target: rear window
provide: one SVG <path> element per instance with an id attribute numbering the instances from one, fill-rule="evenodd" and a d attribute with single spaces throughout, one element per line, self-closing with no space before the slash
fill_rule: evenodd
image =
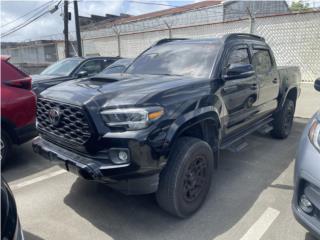
<path id="1" fill-rule="evenodd" d="M 10 63 L 2 60 L 1 63 L 1 81 L 3 81 L 14 80 L 24 78 L 28 76 L 20 70 L 18 69 Z"/>

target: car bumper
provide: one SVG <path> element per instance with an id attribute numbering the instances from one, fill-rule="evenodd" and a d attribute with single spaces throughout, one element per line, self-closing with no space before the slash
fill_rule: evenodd
<path id="1" fill-rule="evenodd" d="M 315 236 L 320 239 L 320 173 L 320 154 L 310 142 L 308 136 L 308 132 L 310 128 L 310 124 L 308 124 L 301 140 L 296 158 L 295 173 L 295 188 L 294 195 L 292 203 L 292 207 L 294 215 L 298 222 L 302 224 L 306 228 Z M 305 195 L 310 202 L 312 203 L 314 210 L 309 214 L 303 211 L 299 204 L 299 200 L 302 195 Z"/>
<path id="2" fill-rule="evenodd" d="M 137 161 L 131 161 L 132 159 L 127 163 L 123 164 L 115 164 L 111 163 L 110 154 L 108 154 L 114 150 L 110 148 L 102 161 L 101 157 L 91 156 L 86 156 L 75 153 L 48 141 L 39 136 L 33 142 L 33 148 L 34 152 L 39 154 L 45 158 L 59 165 L 67 170 L 80 176 L 88 180 L 100 181 L 108 184 L 112 187 L 126 194 L 143 194 L 155 192 L 158 186 L 159 170 L 150 166 L 148 169 L 142 167 L 137 164 Z M 113 148 L 117 150 L 118 148 Z"/>
<path id="3" fill-rule="evenodd" d="M 22 144 L 36 137 L 38 134 L 35 124 L 31 124 L 26 126 L 18 128 L 15 129 L 16 140 L 17 144 Z"/>

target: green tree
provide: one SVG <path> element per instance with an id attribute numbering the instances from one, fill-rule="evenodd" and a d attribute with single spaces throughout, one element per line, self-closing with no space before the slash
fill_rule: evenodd
<path id="1" fill-rule="evenodd" d="M 297 11 L 301 12 L 302 11 L 306 11 L 310 9 L 309 4 L 310 3 L 304 3 L 300 0 L 298 1 L 294 1 L 291 3 L 290 10 L 293 11 Z"/>

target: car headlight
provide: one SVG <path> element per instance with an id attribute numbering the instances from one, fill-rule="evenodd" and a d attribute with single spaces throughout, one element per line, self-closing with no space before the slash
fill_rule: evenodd
<path id="1" fill-rule="evenodd" d="M 311 142 L 319 152 L 320 150 L 320 123 L 315 119 L 314 119 L 311 125 L 311 127 L 308 135 Z"/>
<path id="2" fill-rule="evenodd" d="M 106 124 L 111 127 L 123 127 L 129 130 L 135 130 L 142 129 L 147 127 L 154 121 L 162 117 L 164 113 L 164 109 L 161 107 L 147 107 L 145 108 L 123 108 L 103 110 L 101 113 L 101 115 Z"/>

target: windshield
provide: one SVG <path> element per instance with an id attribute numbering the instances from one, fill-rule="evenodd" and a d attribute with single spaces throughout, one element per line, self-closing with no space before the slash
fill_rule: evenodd
<path id="1" fill-rule="evenodd" d="M 121 73 L 125 71 L 126 67 L 128 67 L 133 60 L 134 59 L 121 59 L 119 60 L 118 60 L 104 69 L 102 72 L 102 73 L 106 74 L 117 73 Z"/>
<path id="2" fill-rule="evenodd" d="M 214 61 L 220 46 L 218 44 L 198 42 L 194 43 L 190 42 L 184 43 L 179 42 L 179 44 L 171 43 L 160 45 L 152 48 L 136 59 L 132 65 L 126 70 L 126 73 L 139 74 L 166 75 L 179 75 L 200 78 L 208 78 L 210 75 Z"/>
<path id="3" fill-rule="evenodd" d="M 41 72 L 40 75 L 53 75 L 66 76 L 70 75 L 73 70 L 84 60 L 80 59 L 64 59 L 62 60 L 57 62 L 51 65 Z"/>

